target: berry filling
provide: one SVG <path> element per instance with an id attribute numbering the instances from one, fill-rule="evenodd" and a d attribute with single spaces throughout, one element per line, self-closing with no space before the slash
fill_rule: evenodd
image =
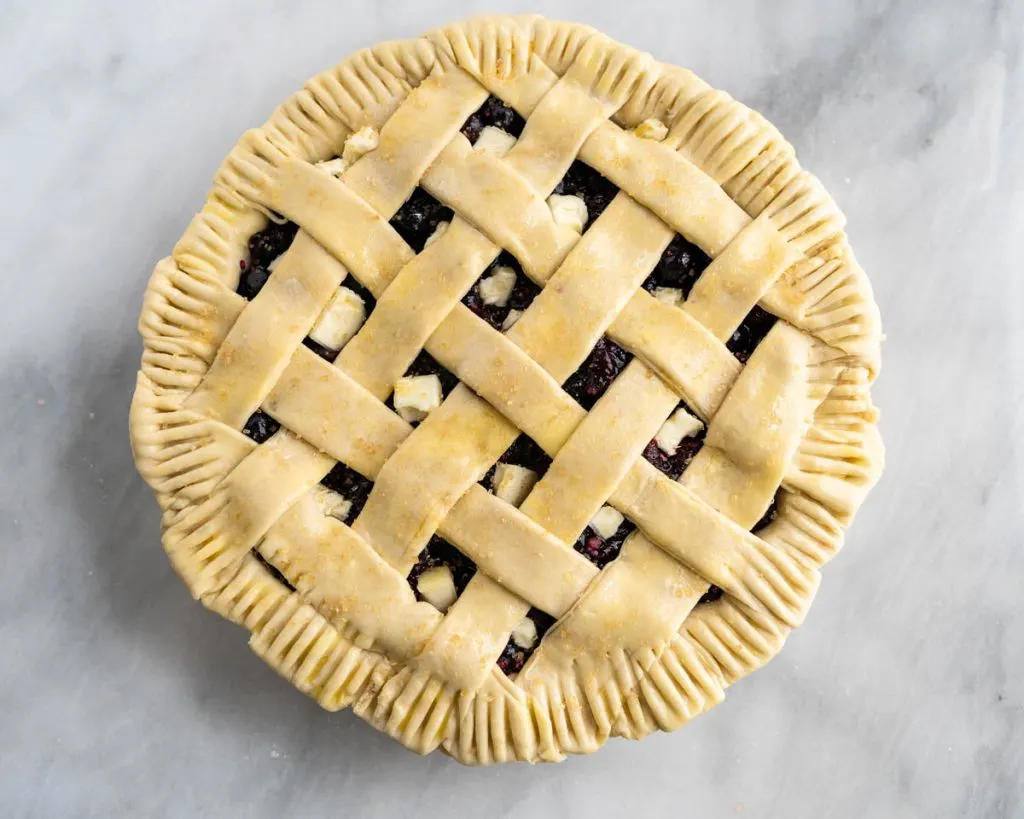
<path id="1" fill-rule="evenodd" d="M 303 345 L 315 353 L 321 358 L 328 362 L 333 363 L 340 351 L 334 350 L 323 346 L 308 336 L 303 340 Z"/>
<path id="2" fill-rule="evenodd" d="M 523 433 L 519 435 L 506 452 L 502 454 L 497 463 L 509 464 L 526 468 L 536 473 L 538 479 L 544 475 L 551 463 L 551 459 L 532 438 Z M 491 489 L 497 464 L 491 467 L 479 482 L 486 488 Z"/>
<path id="3" fill-rule="evenodd" d="M 756 305 L 751 312 L 746 316 L 740 326 L 726 343 L 727 347 L 740 362 L 746 363 L 754 350 L 772 328 L 778 319 L 774 316 Z"/>
<path id="4" fill-rule="evenodd" d="M 416 357 L 410 365 L 403 377 L 409 377 L 425 375 L 437 375 L 441 382 L 443 397 L 447 397 L 458 384 L 458 378 L 446 369 L 423 349 Z"/>
<path id="5" fill-rule="evenodd" d="M 539 645 L 543 636 L 555 622 L 554 618 L 535 608 L 531 608 L 526 617 L 533 623 L 536 633 L 536 640 L 530 647 L 517 644 L 514 637 L 509 640 L 497 661 L 499 668 L 507 675 L 512 675 L 519 672 Z"/>
<path id="6" fill-rule="evenodd" d="M 440 222 L 453 219 L 453 211 L 441 203 L 418 186 L 390 221 L 391 225 L 408 244 L 418 253 L 424 248 L 427 240 L 435 231 Z"/>
<path id="7" fill-rule="evenodd" d="M 270 265 L 289 248 L 297 232 L 298 228 L 296 224 L 287 221 L 282 223 L 270 222 L 267 227 L 253 235 L 248 241 L 249 260 L 240 262 L 241 273 L 236 291 L 245 298 L 250 300 L 254 298 L 266 283 L 270 275 Z"/>
<path id="8" fill-rule="evenodd" d="M 523 273 L 519 264 L 509 253 L 503 251 L 498 257 L 484 272 L 478 281 L 462 299 L 463 304 L 498 331 L 507 329 L 505 323 L 512 311 L 523 312 L 540 292 L 540 288 Z M 499 273 L 503 269 L 508 269 L 515 273 L 515 282 L 506 299 L 495 300 L 483 284 Z"/>
<path id="9" fill-rule="evenodd" d="M 694 284 L 709 264 L 711 260 L 703 251 L 688 241 L 681 234 L 676 234 L 662 255 L 654 269 L 642 285 L 644 289 L 653 294 L 658 288 L 672 288 L 680 290 L 683 300 L 688 296 Z"/>
<path id="10" fill-rule="evenodd" d="M 574 195 L 582 198 L 587 208 L 587 220 L 584 230 L 590 227 L 617 194 L 618 188 L 594 169 L 577 159 L 572 164 L 553 192 L 560 195 Z"/>
<path id="11" fill-rule="evenodd" d="M 250 438 L 257 444 L 262 444 L 280 429 L 280 424 L 264 412 L 257 410 L 247 421 L 242 431 L 244 435 Z"/>
<path id="12" fill-rule="evenodd" d="M 564 390 L 586 409 L 590 410 L 632 358 L 630 353 L 610 339 L 601 337 L 582 365 L 563 385 Z"/>
<path id="13" fill-rule="evenodd" d="M 498 98 L 490 96 L 478 110 L 468 118 L 460 131 L 471 143 L 475 143 L 484 127 L 489 126 L 496 127 L 516 137 L 520 135 L 525 126 L 525 122 L 522 117 Z"/>
<path id="14" fill-rule="evenodd" d="M 410 571 L 408 580 L 418 599 L 423 600 L 417 581 L 428 569 L 444 566 L 450 570 L 457 596 L 462 593 L 476 571 L 475 563 L 460 552 L 451 544 L 437 535 L 434 535 L 420 554 L 416 563 Z"/>
<path id="15" fill-rule="evenodd" d="M 721 598 L 724 594 L 724 590 L 717 586 L 712 584 L 709 588 L 707 592 L 704 593 L 698 601 L 697 605 L 699 605 L 713 602 Z"/>
<path id="16" fill-rule="evenodd" d="M 635 528 L 634 524 L 625 518 L 614 534 L 607 538 L 603 537 L 588 525 L 580 535 L 574 545 L 575 550 L 584 556 L 601 569 L 618 557 L 625 539 Z"/>
<path id="17" fill-rule="evenodd" d="M 373 487 L 373 482 L 353 470 L 339 461 L 320 482 L 325 487 L 337 493 L 352 504 L 344 522 L 348 523 L 354 520 L 362 510 Z"/>
<path id="18" fill-rule="evenodd" d="M 258 549 L 253 549 L 251 553 L 255 558 L 272 577 L 293 592 L 297 590 L 295 588 L 281 572 L 260 553 Z"/>
<path id="19" fill-rule="evenodd" d="M 703 424 L 698 432 L 681 439 L 675 447 L 674 452 L 668 452 L 659 445 L 657 439 L 652 440 L 648 443 L 643 452 L 643 457 L 672 480 L 677 480 L 692 461 L 703 445 L 707 429 Z M 677 409 L 683 409 L 692 416 L 697 415 L 684 402 L 680 402 Z"/>

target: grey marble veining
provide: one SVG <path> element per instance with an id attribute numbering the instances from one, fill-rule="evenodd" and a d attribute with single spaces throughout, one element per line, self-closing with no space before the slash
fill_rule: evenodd
<path id="1" fill-rule="evenodd" d="M 532 3 L 548 16 L 582 20 L 697 73 L 769 115 L 844 206 L 855 251 L 872 278 L 888 334 L 877 390 L 889 468 L 826 576 L 812 613 L 775 662 L 730 691 L 726 702 L 682 731 L 636 744 L 615 740 L 598 754 L 556 766 L 465 769 L 439 755 L 418 759 L 347 713 L 328 715 L 268 670 L 246 647 L 243 633 L 194 605 L 158 547 L 158 510 L 132 469 L 126 413 L 140 349 L 134 327 L 146 278 L 200 205 L 213 172 L 234 141 L 306 78 L 360 47 L 489 9 L 485 2 L 152 2 L 7 0 L 0 8 L 0 228 L 3 240 L 0 434 L 0 815 L 13 817 L 114 816 L 523 816 L 1024 817 L 1024 549 L 1024 411 L 1024 278 L 1016 245 L 1024 231 L 1024 72 L 1021 65 L 1024 4 L 954 0 L 819 2 L 813 0 Z"/>

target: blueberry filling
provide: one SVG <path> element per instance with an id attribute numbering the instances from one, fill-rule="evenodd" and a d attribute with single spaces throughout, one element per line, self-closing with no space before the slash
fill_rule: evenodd
<path id="1" fill-rule="evenodd" d="M 488 278 L 500 267 L 510 267 L 516 274 L 516 281 L 507 302 L 504 306 L 485 304 L 480 294 L 479 282 L 463 297 L 462 303 L 478 316 L 497 330 L 502 331 L 504 322 L 512 310 L 523 312 L 539 293 L 540 289 L 523 273 L 519 264 L 509 253 L 503 251 L 498 257 L 482 274 L 481 280 Z"/>
<path id="2" fill-rule="evenodd" d="M 341 284 L 348 289 L 356 293 L 364 301 L 367 317 L 371 313 L 376 304 L 376 300 L 371 292 L 364 286 L 353 276 L 349 274 Z"/>
<path id="3" fill-rule="evenodd" d="M 370 314 L 375 306 L 376 301 L 370 291 L 357 281 L 353 276 L 348 275 L 342 283 L 344 287 L 356 293 L 364 301 L 366 317 Z M 339 350 L 331 349 L 320 344 L 308 335 L 302 342 L 305 346 L 327 362 L 333 363 L 339 354 Z"/>
<path id="4" fill-rule="evenodd" d="M 555 622 L 554 618 L 537 609 L 533 608 L 528 612 L 527 617 L 532 620 L 537 632 L 537 639 L 533 646 L 528 647 L 520 646 L 510 639 L 497 661 L 499 668 L 508 676 L 519 672 L 540 643 L 543 636 Z"/>
<path id="5" fill-rule="evenodd" d="M 244 435 L 252 439 L 255 443 L 260 444 L 267 440 L 280 429 L 280 424 L 271 417 L 258 409 L 247 421 L 242 431 Z"/>
<path id="6" fill-rule="evenodd" d="M 409 377 L 436 374 L 441 382 L 443 397 L 447 397 L 458 384 L 458 378 L 446 369 L 423 349 L 411 363 L 403 377 Z"/>
<path id="7" fill-rule="evenodd" d="M 291 222 L 278 223 L 270 222 L 267 227 L 253 235 L 248 241 L 249 261 L 240 262 L 241 272 L 237 292 L 248 300 L 254 298 L 266 283 L 270 275 L 269 268 L 273 261 L 286 251 L 291 244 L 298 230 L 297 225 Z"/>
<path id="8" fill-rule="evenodd" d="M 321 481 L 321 485 L 339 494 L 351 503 L 351 508 L 345 522 L 349 522 L 355 519 L 363 508 L 373 486 L 373 482 L 353 470 L 339 461 Z"/>
<path id="9" fill-rule="evenodd" d="M 518 436 L 513 443 L 499 459 L 498 463 L 512 464 L 529 469 L 536 473 L 539 479 L 544 475 L 551 463 L 551 459 L 532 438 L 523 433 Z M 490 489 L 497 465 L 493 465 L 479 482 L 486 488 Z"/>
<path id="10" fill-rule="evenodd" d="M 709 264 L 711 260 L 703 251 L 688 241 L 681 234 L 676 234 L 662 255 L 654 269 L 642 285 L 645 290 L 652 293 L 658 288 L 673 288 L 681 290 L 684 299 L 688 296 L 694 284 Z"/>
<path id="11" fill-rule="evenodd" d="M 323 346 L 308 336 L 302 341 L 305 346 L 327 362 L 333 362 L 337 356 L 339 351 L 328 348 Z"/>
<path id="12" fill-rule="evenodd" d="M 712 584 L 706 593 L 704 593 L 698 601 L 697 605 L 699 605 L 713 602 L 719 599 L 723 596 L 724 592 L 721 588 Z"/>
<path id="13" fill-rule="evenodd" d="M 490 96 L 478 110 L 468 118 L 460 131 L 471 143 L 475 143 L 484 127 L 489 126 L 496 127 L 518 138 L 525 126 L 525 122 L 522 117 L 498 98 Z"/>
<path id="14" fill-rule="evenodd" d="M 676 447 L 675 452 L 670 454 L 661 449 L 655 440 L 650 441 L 644 449 L 643 457 L 672 480 L 677 480 L 692 461 L 703 445 L 706 434 L 706 427 L 702 427 L 696 434 L 683 438 Z M 682 402 L 679 406 L 684 409 L 692 415 L 695 414 Z"/>
<path id="15" fill-rule="evenodd" d="M 575 550 L 588 559 L 598 567 L 602 569 L 618 557 L 625 539 L 636 527 L 627 518 L 619 526 L 615 533 L 608 538 L 604 538 L 596 532 L 589 526 L 581 533 L 574 545 Z"/>
<path id="16" fill-rule="evenodd" d="M 564 384 L 565 391 L 586 409 L 590 410 L 616 377 L 631 360 L 632 355 L 619 345 L 607 338 L 601 338 L 581 366 Z"/>
<path id="17" fill-rule="evenodd" d="M 618 191 L 616 186 L 591 167 L 576 159 L 572 164 L 566 174 L 556 187 L 553 193 L 563 195 L 574 195 L 582 198 L 587 207 L 588 217 L 584 230 L 590 227 L 610 203 Z"/>
<path id="18" fill-rule="evenodd" d="M 450 221 L 453 217 L 453 212 L 418 186 L 390 221 L 391 225 L 408 244 L 418 253 L 422 250 L 427 240 L 434 232 L 441 221 Z"/>
<path id="19" fill-rule="evenodd" d="M 457 594 L 461 595 L 465 588 L 476 571 L 476 565 L 472 560 L 461 553 L 451 544 L 437 535 L 433 535 L 408 575 L 408 581 L 416 594 L 417 599 L 423 599 L 418 590 L 417 585 L 418 578 L 428 569 L 440 566 L 447 566 L 451 572 Z"/>
<path id="20" fill-rule="evenodd" d="M 744 319 L 740 326 L 726 343 L 727 347 L 740 362 L 746 363 L 755 349 L 772 328 L 777 320 L 775 316 L 755 305 L 753 309 Z"/>
<path id="21" fill-rule="evenodd" d="M 752 533 L 756 534 L 770 524 L 776 519 L 778 511 L 778 506 L 779 492 L 776 492 L 769 507 L 759 521 L 751 529 Z"/>
<path id="22" fill-rule="evenodd" d="M 254 549 L 252 553 L 255 558 L 271 576 L 286 587 L 293 592 L 297 590 L 295 588 L 282 573 L 261 554 L 258 549 Z"/>

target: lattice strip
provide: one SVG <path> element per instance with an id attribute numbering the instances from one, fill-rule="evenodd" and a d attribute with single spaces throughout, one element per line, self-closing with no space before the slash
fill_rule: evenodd
<path id="1" fill-rule="evenodd" d="M 166 547 L 179 572 L 188 579 L 197 596 L 216 589 L 226 581 L 226 575 L 295 501 L 313 486 L 330 470 L 332 460 L 324 454 L 310 455 L 308 446 L 286 430 L 282 430 L 246 457 L 228 474 L 209 498 L 198 506 L 187 510 L 168 527 L 165 539 Z"/>
<path id="2" fill-rule="evenodd" d="M 407 658 L 416 654 L 441 620 L 441 614 L 428 605 L 419 604 L 404 576 L 397 573 L 347 527 L 327 515 L 323 490 L 308 494 L 290 508 L 270 529 L 260 546 L 260 551 L 318 611 L 341 628 L 350 622 L 366 639 L 371 640 L 392 657 Z"/>
<path id="3" fill-rule="evenodd" d="M 309 236 L 301 233 L 281 259 L 274 275 L 257 297 L 241 314 L 222 343 L 205 377 L 186 402 L 187 406 L 239 429 L 257 408 L 283 372 L 293 351 L 307 334 L 346 273 L 336 259 Z"/>
<path id="4" fill-rule="evenodd" d="M 694 285 L 686 301 L 685 309 L 720 339 L 727 339 L 735 331 L 781 273 L 800 258 L 800 254 L 787 244 L 766 215 L 762 215 L 741 230 L 703 273 Z"/>
<path id="5" fill-rule="evenodd" d="M 486 99 L 487 91 L 468 75 L 458 70 L 452 70 L 426 78 L 381 126 L 378 149 L 364 156 L 343 174 L 342 181 L 374 210 L 389 220 L 395 214 L 443 151 L 455 138 L 461 125 Z"/>

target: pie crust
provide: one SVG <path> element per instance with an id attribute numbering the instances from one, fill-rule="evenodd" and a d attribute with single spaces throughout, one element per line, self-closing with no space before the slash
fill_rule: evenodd
<path id="1" fill-rule="evenodd" d="M 693 76 L 581 26 L 532 17 L 487 16 L 359 52 L 311 81 L 236 145 L 216 175 L 212 192 L 169 257 L 156 264 L 139 321 L 145 347 L 129 424 L 136 461 L 163 509 L 163 544 L 176 570 L 202 604 L 250 630 L 253 651 L 329 711 L 347 707 L 418 753 L 440 748 L 462 762 L 551 761 L 597 749 L 613 734 L 634 739 L 675 728 L 722 700 L 726 687 L 771 659 L 807 613 L 824 565 L 834 554 L 884 459 L 869 388 L 879 364 L 880 323 L 868 282 L 846 242 L 841 212 L 816 179 L 800 169 L 790 145 L 760 116 Z M 503 334 L 459 301 L 503 249 L 542 291 Z M 434 534 L 474 561 L 478 570 L 445 613 L 418 599 L 407 577 Z M 373 294 L 377 303 L 331 365 L 302 344 L 348 274 Z M 558 218 L 546 200 L 577 158 L 596 170 L 621 191 L 582 234 Z M 411 362 L 424 348 L 461 383 L 414 428 L 385 403 Z M 517 509 L 478 482 L 522 431 L 553 459 Z M 641 455 L 682 402 L 706 430 L 703 446 L 677 482 Z M 301 227 L 258 296 L 248 301 L 236 292 L 250 237 L 281 215 Z M 640 286 L 677 232 L 713 259 L 682 304 L 678 293 L 651 295 Z M 634 356 L 589 413 L 561 388 L 603 336 Z M 388 223 L 418 185 L 456 214 L 418 255 Z M 637 525 L 616 558 L 601 570 L 571 546 L 605 506 Z M 492 133 L 476 152 L 459 128 L 491 95 L 505 102 L 528 122 L 515 144 Z M 339 460 L 375 484 L 351 526 L 321 480 Z M 507 676 L 496 663 L 512 633 L 533 635 L 523 619 L 532 606 L 556 619 L 519 673 Z M 743 365 L 724 344 L 757 306 L 780 319 Z M 241 432 L 258 408 L 281 426 L 261 445 Z M 430 579 L 450 601 L 450 580 L 435 571 Z M 750 533 L 774 502 L 772 522 Z"/>

